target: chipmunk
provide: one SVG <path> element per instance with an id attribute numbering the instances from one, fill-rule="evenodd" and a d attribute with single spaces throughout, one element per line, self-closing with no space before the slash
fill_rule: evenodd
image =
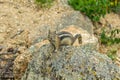
<path id="1" fill-rule="evenodd" d="M 82 43 L 82 39 L 81 34 L 76 34 L 74 37 L 71 33 L 64 31 L 63 31 L 56 33 L 56 31 L 53 31 L 53 32 L 49 30 L 48 39 L 54 48 L 55 51 L 57 51 L 61 46 L 66 45 L 64 46 L 73 45 L 73 44 L 77 38 L 80 45 Z"/>

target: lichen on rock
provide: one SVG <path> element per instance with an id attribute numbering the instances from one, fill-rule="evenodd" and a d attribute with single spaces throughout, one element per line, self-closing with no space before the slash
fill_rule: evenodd
<path id="1" fill-rule="evenodd" d="M 42 46 L 39 50 L 34 56 L 33 60 L 30 63 L 26 71 L 26 72 L 22 78 L 22 80 L 44 80 L 42 79 L 51 80 L 81 80 L 79 79 L 86 80 L 115 80 L 113 79 L 119 80 L 120 78 L 120 68 L 111 62 L 113 61 L 105 55 L 101 54 L 90 47 L 92 47 L 92 45 L 90 44 L 88 44 L 80 47 L 67 46 L 63 46 L 60 51 L 55 52 L 51 52 L 50 45 L 46 45 Z"/>

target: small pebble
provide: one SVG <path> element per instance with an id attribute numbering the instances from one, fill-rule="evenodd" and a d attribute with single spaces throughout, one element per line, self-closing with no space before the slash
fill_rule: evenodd
<path id="1" fill-rule="evenodd" d="M 13 48 L 9 48 L 8 47 L 7 52 L 13 52 L 15 50 Z"/>

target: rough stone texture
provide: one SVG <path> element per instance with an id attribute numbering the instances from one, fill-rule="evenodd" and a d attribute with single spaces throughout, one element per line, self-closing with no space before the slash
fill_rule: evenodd
<path id="1" fill-rule="evenodd" d="M 20 80 L 22 75 L 24 74 L 29 62 L 30 62 L 32 56 L 31 55 L 27 50 L 26 52 L 24 51 L 23 53 L 16 57 L 16 59 L 15 59 L 13 68 L 14 70 L 13 71 L 14 79 L 16 80 Z"/>
<path id="2" fill-rule="evenodd" d="M 51 52 L 50 46 L 48 43 L 47 45 L 43 45 L 39 50 L 39 51 L 31 53 L 34 55 L 33 59 L 30 63 L 26 71 L 26 72 L 22 78 L 22 80 L 120 80 L 120 68 L 114 64 L 113 65 L 112 60 L 105 55 L 99 53 L 93 49 L 92 48 L 92 44 L 88 44 L 83 46 L 77 47 L 68 46 L 63 46 L 60 51 L 55 52 L 57 53 Z M 34 48 L 30 49 L 33 50 L 34 50 Z"/>

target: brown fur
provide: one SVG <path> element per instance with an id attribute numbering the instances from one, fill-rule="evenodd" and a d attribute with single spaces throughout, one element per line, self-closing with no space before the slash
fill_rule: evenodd
<path id="1" fill-rule="evenodd" d="M 68 46 L 66 45 L 73 45 L 76 39 L 80 40 L 79 41 L 79 45 L 81 42 L 81 35 L 80 34 L 76 34 L 74 37 L 71 33 L 64 31 L 62 31 L 57 33 L 54 31 L 49 31 L 48 38 L 48 39 L 54 48 L 54 50 L 58 50 L 60 47 L 60 46 L 64 45 Z"/>

